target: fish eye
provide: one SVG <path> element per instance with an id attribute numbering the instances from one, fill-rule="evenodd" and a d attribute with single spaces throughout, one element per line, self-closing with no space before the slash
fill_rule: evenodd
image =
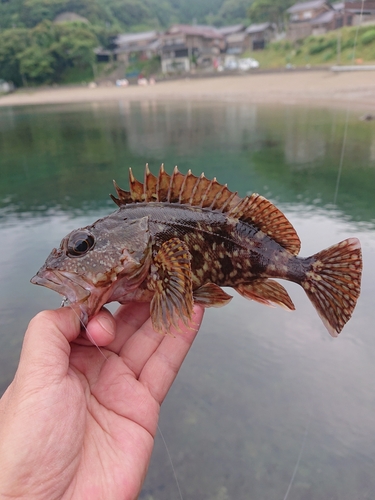
<path id="1" fill-rule="evenodd" d="M 85 254 L 93 247 L 95 243 L 95 239 L 93 235 L 87 231 L 79 231 L 72 234 L 69 238 L 67 245 L 67 255 L 73 257 L 77 257 L 81 256 Z"/>

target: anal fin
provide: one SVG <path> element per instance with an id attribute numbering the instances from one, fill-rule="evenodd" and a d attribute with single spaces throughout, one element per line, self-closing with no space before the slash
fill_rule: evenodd
<path id="1" fill-rule="evenodd" d="M 247 283 L 241 284 L 235 287 L 236 291 L 246 298 L 271 306 L 275 304 L 289 310 L 295 310 L 295 307 L 287 292 L 283 286 L 277 282 L 271 279 L 263 278 L 265 279 L 257 279 Z"/>
<path id="2" fill-rule="evenodd" d="M 192 318 L 193 300 L 191 266 L 191 256 L 185 243 L 178 238 L 173 238 L 163 243 L 156 256 L 151 267 L 152 271 L 149 287 L 155 292 L 150 307 L 152 324 L 155 331 L 162 333 L 168 333 L 172 327 L 178 328 L 178 322 L 180 318 L 187 325 Z"/>
<path id="3" fill-rule="evenodd" d="M 193 295 L 194 303 L 202 305 L 204 307 L 221 307 L 227 304 L 233 297 L 225 292 L 221 287 L 213 283 L 206 283 L 206 284 L 193 291 Z"/>

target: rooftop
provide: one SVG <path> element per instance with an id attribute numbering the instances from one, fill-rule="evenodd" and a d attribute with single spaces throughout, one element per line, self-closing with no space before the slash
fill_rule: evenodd
<path id="1" fill-rule="evenodd" d="M 330 11 L 323 12 L 323 13 L 311 20 L 309 21 L 313 25 L 328 24 L 332 22 L 335 16 L 335 12 L 334 10 L 330 10 Z"/>
<path id="2" fill-rule="evenodd" d="M 246 27 L 242 24 L 235 24 L 237 25 L 233 25 L 225 26 L 217 28 L 217 32 L 218 30 L 223 36 L 234 34 L 232 33 L 237 33 L 244 30 L 245 28 Z"/>
<path id="3" fill-rule="evenodd" d="M 309 0 L 311 1 L 303 2 L 299 2 L 293 5 L 288 9 L 287 10 L 288 13 L 295 13 L 307 10 L 316 9 L 328 4 L 326 0 Z"/>
<path id="4" fill-rule="evenodd" d="M 169 28 L 166 32 L 166 34 L 176 34 L 180 33 L 188 35 L 197 36 L 201 36 L 205 38 L 224 38 L 223 34 L 216 28 L 212 26 L 204 25 L 193 25 L 175 24 Z"/>
<path id="5" fill-rule="evenodd" d="M 246 32 L 250 34 L 264 31 L 270 27 L 272 28 L 276 27 L 273 24 L 269 22 L 264 22 L 266 23 L 256 24 L 251 24 L 246 30 Z"/>
<path id="6" fill-rule="evenodd" d="M 160 35 L 157 31 L 149 31 L 147 32 L 134 33 L 126 34 L 121 34 L 116 37 L 115 42 L 118 45 L 125 45 L 142 41 L 146 41 L 150 42 L 155 39 Z"/>

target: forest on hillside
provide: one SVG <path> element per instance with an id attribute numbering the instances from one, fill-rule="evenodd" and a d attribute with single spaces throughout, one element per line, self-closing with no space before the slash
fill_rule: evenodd
<path id="1" fill-rule="evenodd" d="M 245 20 L 253 0 L 121 0 L 0 0 L 0 29 L 17 28 L 31 28 L 45 20 L 53 21 L 56 16 L 64 12 L 73 12 L 82 16 L 89 20 L 92 24 L 117 30 L 138 31 L 145 29 L 163 29 L 174 23 L 192 23 L 221 25 Z M 276 0 L 277 4 L 281 0 Z"/>

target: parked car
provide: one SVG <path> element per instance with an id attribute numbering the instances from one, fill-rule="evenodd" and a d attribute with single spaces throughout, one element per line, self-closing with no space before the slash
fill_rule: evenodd
<path id="1" fill-rule="evenodd" d="M 230 58 L 226 58 L 224 64 L 224 69 L 227 70 L 237 70 L 238 68 L 238 61 L 236 58 L 232 57 Z"/>
<path id="2" fill-rule="evenodd" d="M 12 92 L 15 88 L 13 83 L 12 82 L 8 82 L 2 79 L 0 79 L 0 94 L 3 93 L 7 93 Z"/>
<path id="3" fill-rule="evenodd" d="M 232 56 L 227 56 L 224 63 L 224 69 L 229 70 L 236 70 L 247 71 L 251 69 L 259 68 L 259 62 L 256 60 L 252 58 L 239 58 Z"/>
<path id="4" fill-rule="evenodd" d="M 238 68 L 243 71 L 246 71 L 252 69 L 259 68 L 259 62 L 256 60 L 252 58 L 242 58 L 238 60 Z"/>

